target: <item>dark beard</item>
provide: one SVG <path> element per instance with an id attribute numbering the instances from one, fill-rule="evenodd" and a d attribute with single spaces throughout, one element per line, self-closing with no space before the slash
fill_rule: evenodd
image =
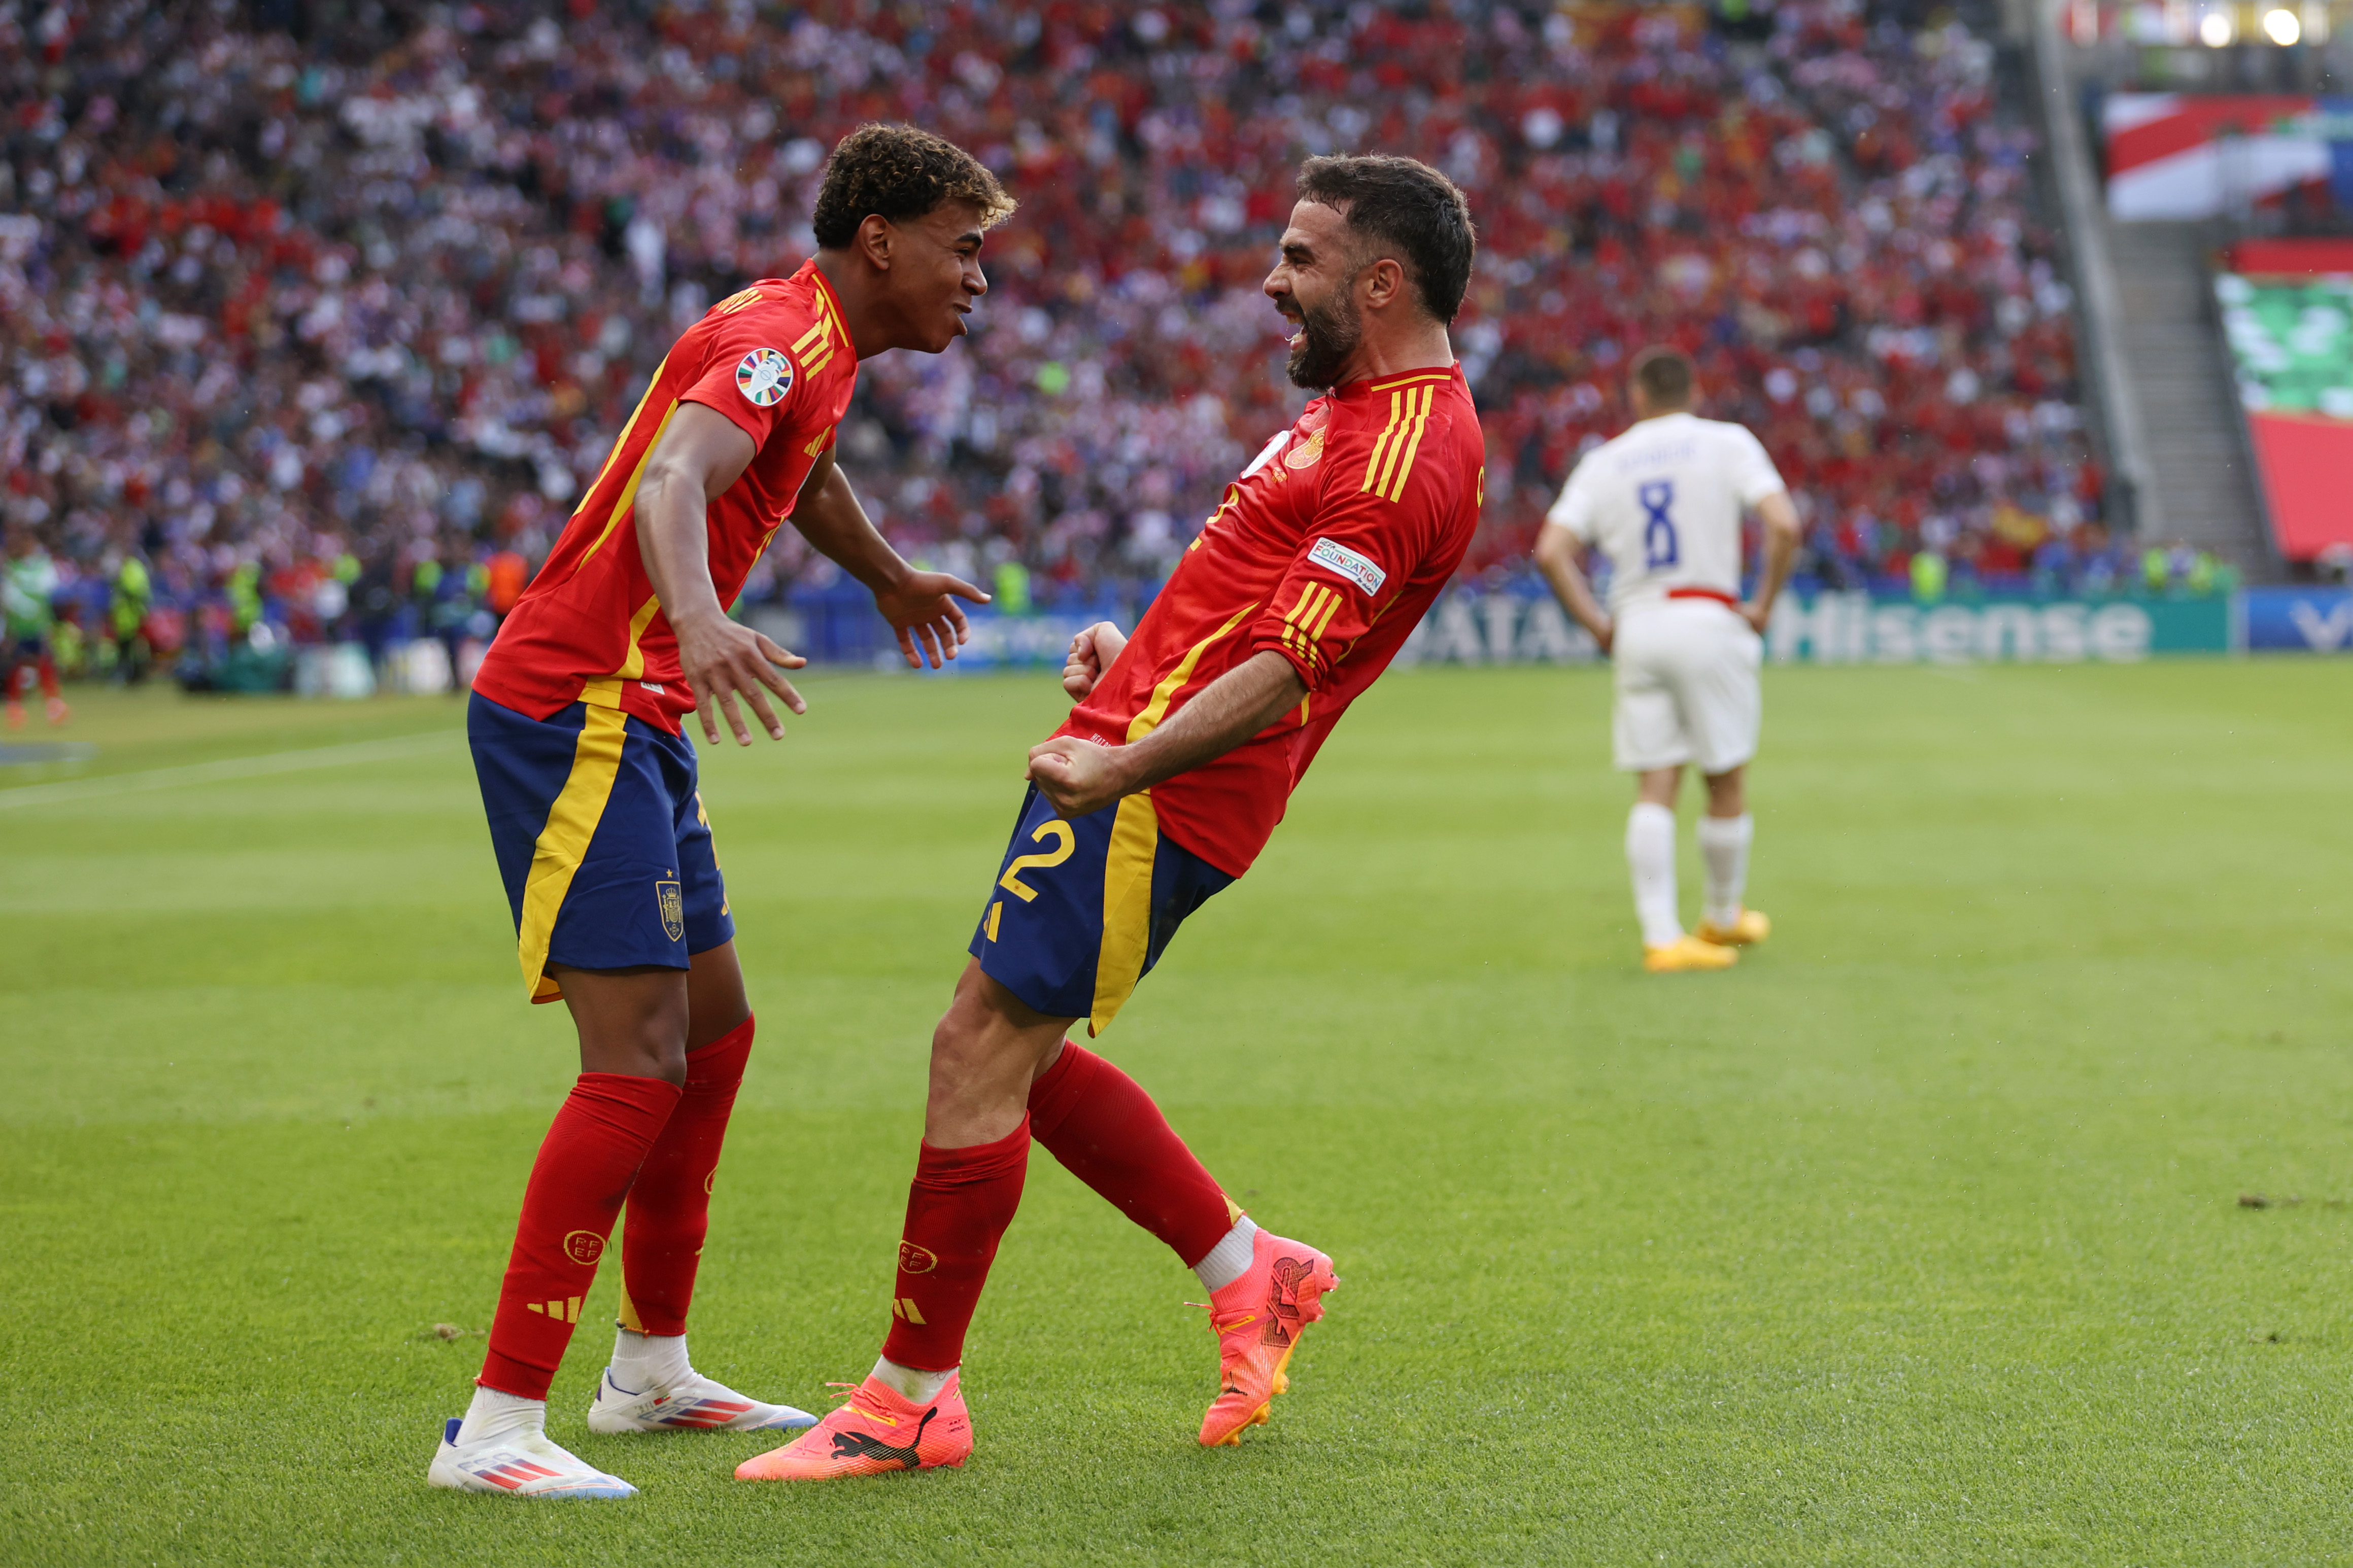
<path id="1" fill-rule="evenodd" d="M 1302 342 L 1291 351 L 1286 368 L 1289 379 L 1299 388 L 1319 391 L 1333 385 L 1343 364 L 1357 347 L 1361 337 L 1361 320 L 1351 293 L 1345 291 L 1319 310 L 1301 306 Z"/>

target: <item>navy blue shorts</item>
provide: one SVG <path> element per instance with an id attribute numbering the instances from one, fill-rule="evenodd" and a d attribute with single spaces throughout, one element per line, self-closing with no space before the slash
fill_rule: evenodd
<path id="1" fill-rule="evenodd" d="M 615 710 L 577 702 L 545 720 L 535 720 L 476 693 L 469 700 L 468 733 L 498 862 L 518 931 L 518 957 L 533 1002 L 556 1001 L 562 994 L 545 970 L 551 963 L 596 971 L 646 965 L 685 969 L 691 956 L 732 941 L 734 930 L 697 784 L 697 761 L 690 741 Z"/>
<path id="2" fill-rule="evenodd" d="M 991 897 L 969 949 L 983 969 L 1032 1009 L 1050 1016 L 1089 1019 L 1089 1036 L 1099 1036 L 1155 963 L 1182 921 L 1235 879 L 1162 834 L 1148 794 L 1132 795 L 1091 816 L 1065 822 L 1033 784 L 1025 800 Z"/>

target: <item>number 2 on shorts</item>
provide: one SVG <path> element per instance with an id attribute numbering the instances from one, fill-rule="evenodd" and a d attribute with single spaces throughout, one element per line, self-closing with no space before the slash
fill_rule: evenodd
<path id="1" fill-rule="evenodd" d="M 1675 493 L 1672 480 L 1656 480 L 1641 484 L 1636 496 L 1646 515 L 1643 537 L 1647 570 L 1657 570 L 1677 564 L 1679 558 L 1677 536 L 1670 512 Z"/>
<path id="2" fill-rule="evenodd" d="M 1043 842 L 1050 838 L 1056 839 L 1056 847 L 1043 853 L 1026 854 L 1016 858 L 1007 866 L 998 885 L 1026 902 L 1034 900 L 1038 891 L 1020 879 L 1019 873 L 1026 869 L 1043 869 L 1058 866 L 1069 858 L 1074 848 L 1074 834 L 1068 822 L 1056 818 L 1045 822 L 1032 832 L 1033 842 Z"/>

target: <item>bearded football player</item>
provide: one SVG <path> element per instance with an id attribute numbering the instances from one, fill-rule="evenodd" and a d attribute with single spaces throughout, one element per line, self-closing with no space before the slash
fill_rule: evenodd
<path id="1" fill-rule="evenodd" d="M 1198 1432 L 1202 1445 L 1229 1445 L 1266 1417 L 1299 1339 L 1338 1281 L 1324 1252 L 1261 1229 L 1233 1203 L 1134 1079 L 1067 1036 L 1082 1018 L 1092 1038 L 1108 1027 L 1186 917 L 1250 869 L 1320 746 L 1353 699 L 1379 676 L 1457 567 L 1474 532 L 1482 499 L 1482 435 L 1447 333 L 1468 284 L 1476 241 L 1463 195 L 1434 170 L 1401 157 L 1312 159 L 1265 292 L 1297 327 L 1288 369 L 1296 384 L 1323 393 L 1242 471 L 1130 638 L 1104 622 L 1074 638 L 1063 681 L 1077 703 L 1065 725 L 1029 753 L 1029 790 L 970 946 L 971 957 L 934 1037 L 924 1129 L 898 1254 L 892 1325 L 872 1374 L 813 1430 L 738 1468 L 743 1479 L 828 1479 L 963 1464 L 974 1442 L 959 1378 L 967 1329 L 992 1259 L 1019 1202 L 1031 1139 L 1172 1250 L 1208 1289 L 1221 1380 Z"/>
<path id="2" fill-rule="evenodd" d="M 624 1202 L 623 1289 L 616 1347 L 587 1417 L 603 1433 L 806 1427 L 815 1416 L 744 1396 L 692 1370 L 684 1332 L 723 1138 L 755 1031 L 684 717 L 694 712 L 714 745 L 722 716 L 740 744 L 750 744 L 745 706 L 772 739 L 784 734 L 770 697 L 798 714 L 806 706 L 778 670 L 805 662 L 724 613 L 785 521 L 870 588 L 910 663 L 951 658 L 969 632 L 955 597 L 987 597 L 952 576 L 914 571 L 877 534 L 835 463 L 835 430 L 850 401 L 859 361 L 894 347 L 944 353 L 987 287 L 977 258 L 986 232 L 1014 207 L 985 167 L 946 142 L 903 126 L 865 126 L 836 147 L 812 218 L 819 253 L 788 279 L 764 279 L 721 302 L 676 342 L 541 572 L 504 624 L 474 683 L 468 729 L 498 860 L 517 927 L 522 979 L 533 1002 L 565 1001 L 578 1031 L 582 1072 L 537 1153 L 471 1407 L 448 1424 L 427 1478 L 438 1486 L 538 1497 L 629 1497 L 633 1487 L 586 1464 L 545 1436 L 546 1396 Z"/>

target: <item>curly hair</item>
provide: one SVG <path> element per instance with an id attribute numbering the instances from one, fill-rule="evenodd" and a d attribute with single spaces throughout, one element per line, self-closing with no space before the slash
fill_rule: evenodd
<path id="1" fill-rule="evenodd" d="M 1459 310 L 1472 271 L 1477 236 L 1463 193 L 1442 174 L 1415 160 L 1399 156 L 1311 156 L 1302 166 L 1295 184 L 1298 196 L 1341 211 L 1348 229 L 1371 247 L 1367 258 L 1385 250 L 1402 262 L 1412 276 L 1424 310 L 1440 323 L 1451 323 Z"/>
<path id="2" fill-rule="evenodd" d="M 831 249 L 849 246 L 865 217 L 875 214 L 895 223 L 927 215 L 947 202 L 966 202 L 981 209 L 983 228 L 993 226 L 1013 214 L 1017 205 L 985 165 L 947 141 L 906 124 L 868 123 L 839 142 L 828 160 L 811 223 L 818 246 Z"/>

